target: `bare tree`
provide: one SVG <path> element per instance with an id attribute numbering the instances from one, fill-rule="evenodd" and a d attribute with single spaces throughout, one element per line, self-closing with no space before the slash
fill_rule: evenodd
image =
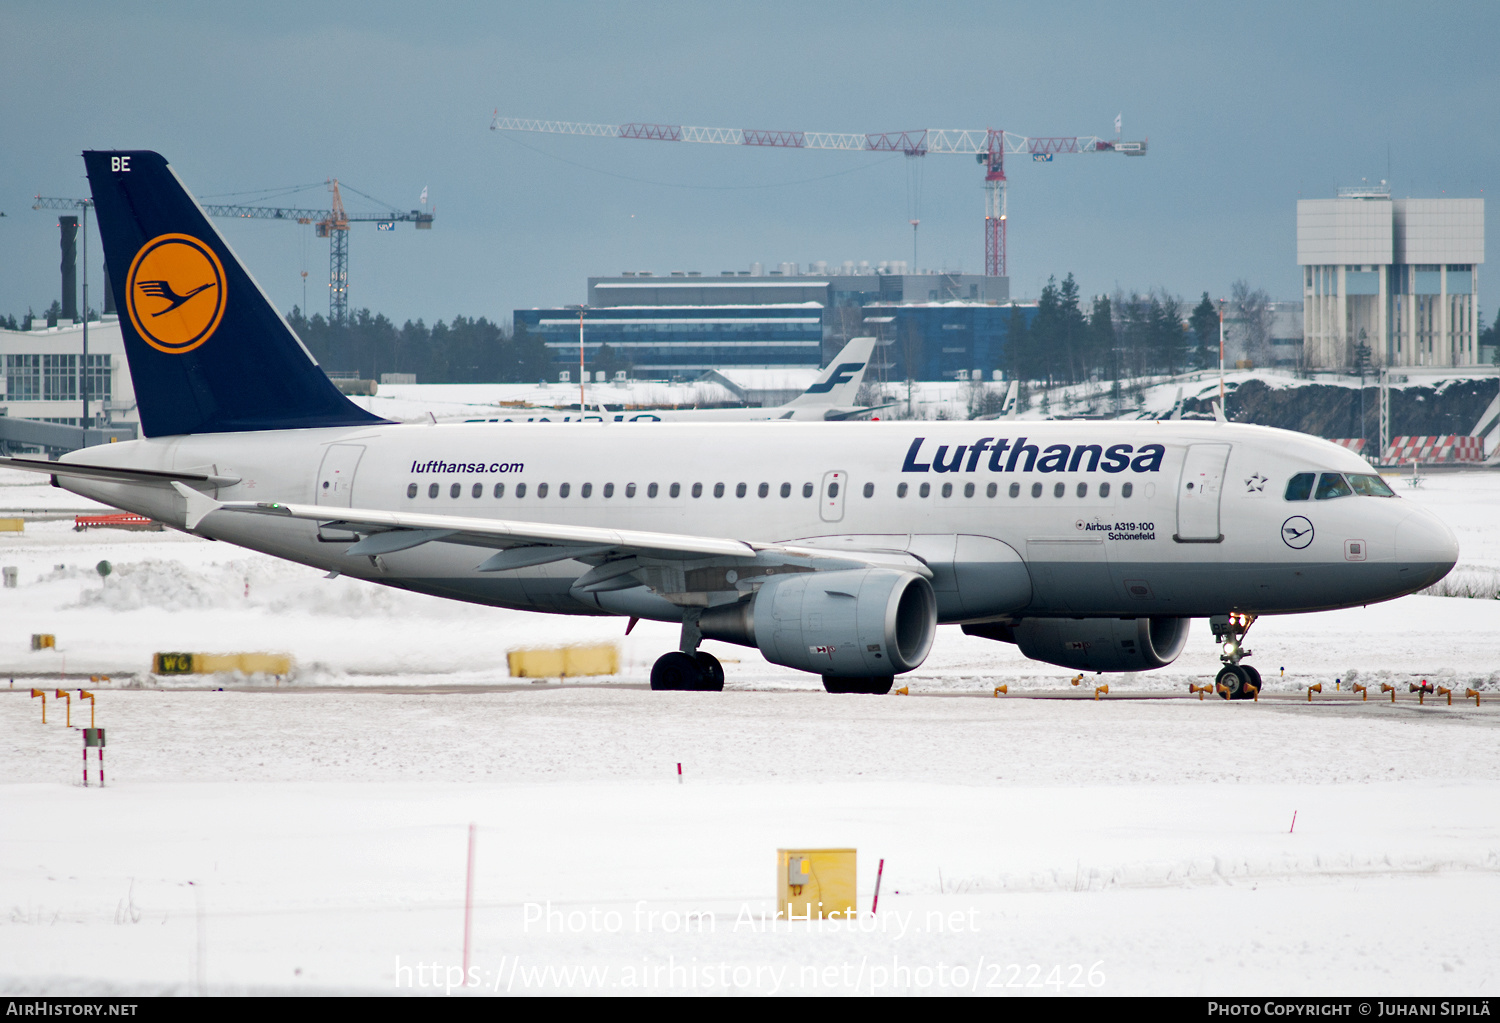
<path id="1" fill-rule="evenodd" d="M 1234 282 L 1231 288 L 1231 302 L 1232 316 L 1246 356 L 1257 365 L 1270 365 L 1274 360 L 1271 340 L 1272 318 L 1269 295 L 1262 289 L 1251 289 L 1247 281 L 1242 279 Z"/>

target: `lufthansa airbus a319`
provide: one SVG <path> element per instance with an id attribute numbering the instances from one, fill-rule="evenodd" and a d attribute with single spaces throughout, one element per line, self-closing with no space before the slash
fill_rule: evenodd
<path id="1" fill-rule="evenodd" d="M 755 424 L 391 424 L 357 407 L 337 392 L 158 153 L 138 151 L 84 153 L 114 293 L 127 297 L 121 324 L 145 437 L 75 452 L 57 462 L 12 458 L 3 464 L 50 473 L 58 486 L 200 535 L 379 584 L 481 604 L 560 614 L 613 615 L 681 623 L 680 649 L 663 654 L 650 673 L 653 689 L 722 689 L 724 669 L 699 643 L 706 637 L 757 648 L 768 661 L 821 675 L 829 692 L 882 693 L 926 658 L 941 622 L 1018 647 L 1025 656 L 1081 671 L 1142 671 L 1170 664 L 1183 649 L 1191 619 L 1206 617 L 1222 645 L 1221 693 L 1248 696 L 1260 681 L 1240 642 L 1255 617 L 1371 604 L 1420 590 L 1447 574 L 1458 557 L 1456 539 L 1439 519 L 1395 495 L 1363 459 L 1334 444 L 1294 432 L 1220 422 L 839 422 Z"/>

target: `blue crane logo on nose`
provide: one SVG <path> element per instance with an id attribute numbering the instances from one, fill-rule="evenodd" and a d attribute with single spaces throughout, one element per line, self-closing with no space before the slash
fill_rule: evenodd
<path id="1" fill-rule="evenodd" d="M 1313 524 L 1305 516 L 1293 516 L 1285 521 L 1281 528 L 1282 539 L 1290 547 L 1296 549 L 1304 549 L 1312 542 L 1314 535 Z"/>

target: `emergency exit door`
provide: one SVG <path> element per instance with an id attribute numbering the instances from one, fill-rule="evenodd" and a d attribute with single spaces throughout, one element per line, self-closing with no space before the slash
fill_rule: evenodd
<path id="1" fill-rule="evenodd" d="M 1223 540 L 1220 525 L 1220 506 L 1226 467 L 1231 445 L 1223 443 L 1190 444 L 1182 469 L 1177 492 L 1177 531 L 1173 539 L 1179 542 L 1215 543 Z"/>
<path id="2" fill-rule="evenodd" d="M 824 474 L 819 498 L 821 519 L 826 522 L 840 522 L 843 516 L 845 495 L 847 488 L 847 473 L 840 471 L 831 471 Z"/>

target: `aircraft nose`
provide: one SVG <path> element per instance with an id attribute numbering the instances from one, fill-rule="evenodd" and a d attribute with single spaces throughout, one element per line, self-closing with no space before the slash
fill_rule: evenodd
<path id="1" fill-rule="evenodd" d="M 1458 541 L 1447 525 L 1430 512 L 1419 509 L 1398 524 L 1395 537 L 1397 559 L 1405 565 L 1430 571 L 1434 582 L 1447 574 L 1455 566 L 1459 553 Z"/>

